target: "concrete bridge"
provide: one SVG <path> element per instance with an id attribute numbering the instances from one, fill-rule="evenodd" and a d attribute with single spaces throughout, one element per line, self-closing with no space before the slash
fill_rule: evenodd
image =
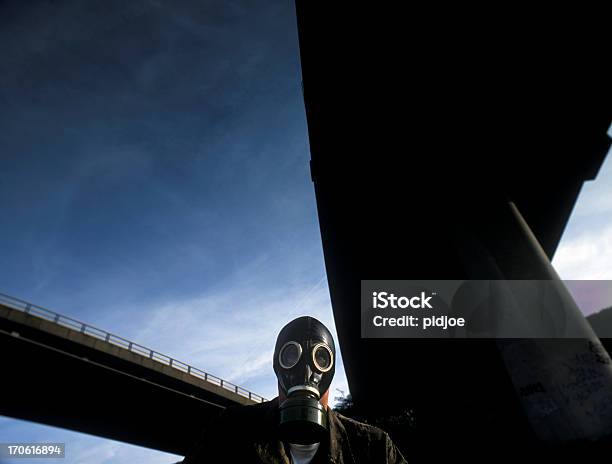
<path id="1" fill-rule="evenodd" d="M 205 422 L 229 406 L 266 401 L 263 397 L 188 364 L 108 332 L 47 309 L 0 293 L 0 352 L 4 353 L 2 392 L 0 396 L 0 414 L 79 431 L 129 443 L 183 455 Z"/>

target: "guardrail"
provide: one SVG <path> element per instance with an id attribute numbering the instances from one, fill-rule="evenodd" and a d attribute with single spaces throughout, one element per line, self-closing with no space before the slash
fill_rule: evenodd
<path id="1" fill-rule="evenodd" d="M 246 397 L 256 402 L 265 402 L 265 398 L 239 386 L 185 363 L 119 336 L 37 305 L 0 293 L 0 303 L 33 316 L 38 317 L 65 327 L 99 339 L 132 352 L 149 358 L 195 377 L 233 392 L 241 396 Z"/>

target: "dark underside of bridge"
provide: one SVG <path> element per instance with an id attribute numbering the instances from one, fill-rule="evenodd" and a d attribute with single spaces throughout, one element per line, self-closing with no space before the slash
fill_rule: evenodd
<path id="1" fill-rule="evenodd" d="M 526 246 L 508 202 L 514 203 L 551 260 L 584 181 L 594 180 L 608 150 L 612 105 L 600 38 L 583 35 L 578 43 L 565 28 L 575 24 L 570 16 L 554 31 L 554 22 L 526 15 L 506 28 L 500 21 L 442 21 L 440 15 L 352 5 L 350 9 L 331 2 L 298 1 L 298 20 L 303 82 L 312 158 L 311 165 L 334 316 L 351 393 L 362 417 L 398 416 L 403 409 L 411 411 L 412 419 L 394 428 L 394 437 L 414 462 L 441 462 L 445 459 L 489 460 L 511 455 L 525 458 L 537 445 L 493 340 L 446 340 L 362 339 L 360 331 L 360 284 L 362 279 L 546 279 L 537 257 Z M 597 446 L 573 444 L 582 456 Z"/>
<path id="2" fill-rule="evenodd" d="M 0 415 L 33 421 L 182 455 L 190 448 L 209 420 L 213 419 L 223 407 L 238 404 L 219 395 L 162 372 L 50 333 L 0 317 L 0 352 L 2 356 L 2 369 Z"/>

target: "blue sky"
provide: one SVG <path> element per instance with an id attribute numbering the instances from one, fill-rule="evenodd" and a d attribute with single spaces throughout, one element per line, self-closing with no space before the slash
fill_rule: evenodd
<path id="1" fill-rule="evenodd" d="M 0 235 L 0 253 L 4 260 L 0 276 L 0 290 L 93 324 L 192 364 L 270 398 L 275 396 L 276 383 L 270 359 L 277 330 L 297 315 L 312 314 L 334 330 L 308 162 L 310 157 L 302 96 L 295 14 L 292 2 L 172 2 L 151 1 L 87 3 L 67 0 L 58 4 L 13 2 L 0 5 L 0 33 L 4 59 L 0 64 L 0 173 L 0 211 L 4 219 Z M 1 440 L 67 442 L 68 463 L 174 462 L 176 457 L 80 434 L 5 418 L 0 420 Z M 347 389 L 340 358 L 334 388 Z"/>
<path id="2" fill-rule="evenodd" d="M 300 80 L 295 14 L 292 1 L 131 1 L 80 2 L 71 0 L 57 3 L 8 1 L 0 4 L 0 42 L 3 46 L 0 74 L 0 210 L 4 222 L 0 231 L 0 291 L 41 305 L 115 333 L 199 367 L 270 398 L 275 396 L 276 381 L 270 364 L 274 340 L 281 326 L 298 315 L 312 314 L 334 330 L 308 162 L 310 158 Z M 586 187 L 554 262 L 563 278 L 612 278 L 608 264 L 612 259 L 612 166 L 609 159 L 597 182 Z M 67 443 L 67 463 L 113 464 L 138 462 L 171 463 L 178 457 L 81 434 L 0 417 L 0 441 L 54 441 Z M 348 391 L 341 358 L 332 389 Z"/>
<path id="3" fill-rule="evenodd" d="M 612 306 L 612 149 L 608 154 L 595 180 L 584 183 L 578 199 L 553 260 L 553 264 L 561 278 L 568 281 L 568 286 L 583 313 L 587 315 Z M 612 137 L 612 127 L 608 132 Z"/>

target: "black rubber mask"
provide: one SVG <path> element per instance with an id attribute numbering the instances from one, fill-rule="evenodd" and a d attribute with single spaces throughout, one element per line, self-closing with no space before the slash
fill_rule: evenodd
<path id="1" fill-rule="evenodd" d="M 280 418 L 279 431 L 283 440 L 291 443 L 308 444 L 321 441 L 327 433 L 328 422 L 326 409 L 318 402 L 329 388 L 335 372 L 335 346 L 331 333 L 320 321 L 307 315 L 293 320 L 282 329 L 278 336 L 275 348 L 273 366 L 281 388 L 287 398 L 280 406 Z"/>

